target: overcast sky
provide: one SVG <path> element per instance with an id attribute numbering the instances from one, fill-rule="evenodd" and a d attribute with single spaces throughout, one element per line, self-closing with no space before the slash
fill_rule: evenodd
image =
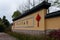
<path id="1" fill-rule="evenodd" d="M 12 22 L 12 17 L 11 17 L 14 11 L 18 9 L 19 5 L 22 4 L 23 1 L 25 2 L 25 0 L 4 0 L 0 0 L 0 16 L 1 18 L 5 15 L 10 22 Z"/>
<path id="2" fill-rule="evenodd" d="M 12 22 L 12 17 L 11 17 L 14 11 L 16 11 L 20 5 L 23 5 L 21 4 L 26 3 L 26 0 L 0 0 L 0 16 L 2 19 L 3 16 L 7 16 L 5 17 L 10 21 L 8 22 Z M 55 10 L 53 11 L 58 10 L 60 9 L 56 7 L 52 7 L 49 9 L 53 9 L 50 11 Z"/>

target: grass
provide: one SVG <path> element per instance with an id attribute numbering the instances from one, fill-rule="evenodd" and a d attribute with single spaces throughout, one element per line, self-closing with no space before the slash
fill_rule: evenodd
<path id="1" fill-rule="evenodd" d="M 10 32 L 5 32 L 8 34 L 18 39 L 19 40 L 45 40 L 45 37 L 44 35 L 35 36 L 27 34 L 22 33 Z M 46 40 L 55 40 L 55 38 L 51 38 L 47 36 L 46 37 L 47 37 Z"/>
<path id="2" fill-rule="evenodd" d="M 19 40 L 44 40 L 44 37 L 40 35 L 41 36 L 35 36 L 27 34 L 20 33 L 12 32 L 5 32 L 8 34 L 18 39 Z"/>

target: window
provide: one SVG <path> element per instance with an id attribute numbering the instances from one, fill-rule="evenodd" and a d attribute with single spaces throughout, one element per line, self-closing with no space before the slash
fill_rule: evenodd
<path id="1" fill-rule="evenodd" d="M 26 21 L 26 24 L 28 24 L 28 21 Z"/>
<path id="2" fill-rule="evenodd" d="M 25 25 L 25 22 L 24 23 Z"/>

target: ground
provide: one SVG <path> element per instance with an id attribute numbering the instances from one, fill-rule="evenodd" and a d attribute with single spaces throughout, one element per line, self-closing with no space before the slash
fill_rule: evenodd
<path id="1" fill-rule="evenodd" d="M 7 34 L 2 32 L 1 34 L 0 32 L 0 40 L 17 40 L 17 39 Z"/>

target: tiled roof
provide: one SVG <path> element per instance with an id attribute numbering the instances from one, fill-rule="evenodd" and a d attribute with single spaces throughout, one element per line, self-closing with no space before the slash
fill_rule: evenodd
<path id="1" fill-rule="evenodd" d="M 60 9 L 59 11 L 51 12 L 53 13 L 49 13 L 44 17 L 47 18 L 51 18 L 60 16 Z"/>
<path id="2" fill-rule="evenodd" d="M 51 4 L 45 1 L 43 1 L 43 2 L 32 8 L 33 9 L 28 10 L 24 13 L 16 18 L 13 19 L 14 22 L 16 20 L 22 18 L 26 16 L 34 13 L 35 12 L 45 8 L 46 9 L 48 9 L 49 8 Z"/>

